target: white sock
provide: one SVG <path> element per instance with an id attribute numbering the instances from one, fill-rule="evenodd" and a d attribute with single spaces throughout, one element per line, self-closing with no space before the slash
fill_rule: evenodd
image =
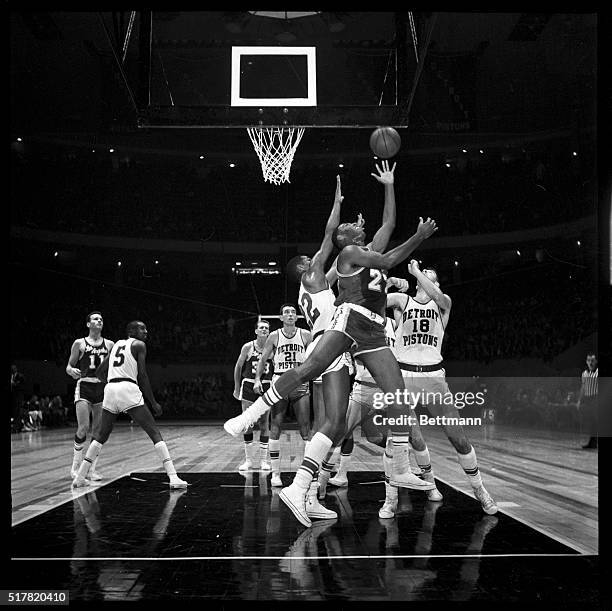
<path id="1" fill-rule="evenodd" d="M 305 456 L 309 446 L 310 442 L 310 440 L 302 440 L 304 444 L 303 448 L 302 459 L 303 461 L 304 456 Z"/>
<path id="2" fill-rule="evenodd" d="M 86 454 L 79 468 L 78 473 L 78 477 L 86 477 L 93 463 L 97 458 L 102 448 L 102 444 L 101 444 L 95 440 L 92 440 L 89 446 Z"/>
<path id="3" fill-rule="evenodd" d="M 408 472 L 410 469 L 409 454 L 409 435 L 395 434 L 391 439 L 392 452 L 388 452 L 388 455 L 392 457 L 393 472 L 397 474 L 402 474 Z M 387 448 L 389 448 L 389 439 L 387 442 Z"/>
<path id="4" fill-rule="evenodd" d="M 336 476 L 346 477 L 350 465 L 351 459 L 351 454 L 340 454 L 340 463 L 338 471 Z"/>
<path id="5" fill-rule="evenodd" d="M 393 470 L 392 456 L 389 456 L 388 452 L 392 450 L 388 447 L 383 455 L 383 466 L 385 474 L 385 491 L 386 493 L 385 502 L 389 501 L 397 504 L 398 496 L 398 489 L 396 486 L 392 486 L 389 481 L 392 476 Z"/>
<path id="6" fill-rule="evenodd" d="M 253 441 L 252 439 L 249 441 L 244 441 L 244 445 L 245 457 L 246 461 L 252 462 L 252 458 L 251 460 L 252 453 Z"/>
<path id="7" fill-rule="evenodd" d="M 269 448 L 271 469 L 273 473 L 280 475 L 280 440 L 270 439 L 269 442 Z"/>
<path id="8" fill-rule="evenodd" d="M 335 463 L 340 452 L 340 446 L 336 446 L 331 449 L 328 453 L 326 457 L 321 464 L 321 468 L 319 472 L 318 480 L 321 487 L 325 489 L 328 482 L 331 476 L 331 472 L 333 471 Z"/>
<path id="9" fill-rule="evenodd" d="M 268 457 L 268 448 L 269 446 L 268 441 L 262 441 L 260 436 L 259 449 L 260 462 L 261 461 L 267 461 Z"/>
<path id="10" fill-rule="evenodd" d="M 457 453 L 458 459 L 460 464 L 467 476 L 472 488 L 477 488 L 482 486 L 482 479 L 478 468 L 476 454 L 473 446 L 471 450 L 468 454 L 463 454 Z"/>
<path id="11" fill-rule="evenodd" d="M 273 382 L 270 387 L 262 396 L 257 398 L 245 411 L 253 422 L 257 422 L 261 416 L 267 412 L 273 405 L 279 402 L 282 398 L 275 389 L 275 385 Z"/>
<path id="12" fill-rule="evenodd" d="M 301 465 L 299 468 L 293 481 L 296 485 L 305 490 L 309 488 L 314 476 L 318 473 L 321 463 L 328 453 L 332 445 L 332 440 L 318 431 L 310 441 Z"/>
<path id="13" fill-rule="evenodd" d="M 96 466 L 98 461 L 98 457 L 97 456 L 93 462 L 92 461 L 91 471 L 95 473 L 96 471 Z"/>
<path id="14" fill-rule="evenodd" d="M 169 451 L 164 441 L 161 441 L 153 445 L 155 449 L 162 461 L 164 468 L 167 474 L 171 480 L 178 477 L 177 476 L 176 470 L 170 457 Z"/>
<path id="15" fill-rule="evenodd" d="M 82 455 L 83 445 L 87 437 L 80 439 L 75 435 L 74 441 L 73 452 L 73 466 L 78 467 L 82 461 L 83 457 Z"/>
<path id="16" fill-rule="evenodd" d="M 416 459 L 418 466 L 420 467 L 423 474 L 428 474 L 432 472 L 430 454 L 427 446 L 424 450 L 420 451 L 413 449 Z"/>

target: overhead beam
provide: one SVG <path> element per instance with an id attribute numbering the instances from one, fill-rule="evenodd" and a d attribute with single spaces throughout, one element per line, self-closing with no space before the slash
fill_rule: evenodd
<path id="1" fill-rule="evenodd" d="M 140 109 L 150 107 L 151 83 L 151 68 L 152 46 L 152 11 L 141 11 L 140 15 L 139 34 L 138 82 L 137 99 Z"/>
<path id="2" fill-rule="evenodd" d="M 381 106 L 334 106 L 271 108 L 216 106 L 197 107 L 177 106 L 151 106 L 145 109 L 141 108 L 138 119 L 138 128 L 164 128 L 181 129 L 232 128 L 288 126 L 297 126 L 323 128 L 375 128 L 382 125 L 387 125 L 399 128 L 405 127 L 401 120 L 401 107 L 393 105 Z"/>

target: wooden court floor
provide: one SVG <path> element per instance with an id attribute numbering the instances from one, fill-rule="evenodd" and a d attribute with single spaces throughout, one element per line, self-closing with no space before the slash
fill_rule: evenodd
<path id="1" fill-rule="evenodd" d="M 468 434 L 475 448 L 485 485 L 497 502 L 502 512 L 583 554 L 598 554 L 598 451 L 580 449 L 585 439 L 577 434 L 517 428 L 490 424 L 469 429 Z M 74 432 L 73 427 L 20 433 L 11 435 L 11 490 L 13 527 L 72 500 L 70 470 Z M 190 473 L 234 473 L 244 456 L 242 441 L 226 435 L 221 423 L 183 422 L 162 422 L 160 426 L 178 472 L 188 481 Z M 98 470 L 104 477 L 102 485 L 130 473 L 163 471 L 149 439 L 139 427 L 119 422 L 99 457 Z M 454 450 L 438 427 L 424 426 L 423 431 L 429 446 L 436 478 L 445 484 L 471 496 L 470 487 L 457 462 Z M 357 430 L 350 472 L 382 471 L 381 450 L 367 443 Z M 303 444 L 296 430 L 285 430 L 281 438 L 281 471 L 294 473 L 302 460 Z"/>

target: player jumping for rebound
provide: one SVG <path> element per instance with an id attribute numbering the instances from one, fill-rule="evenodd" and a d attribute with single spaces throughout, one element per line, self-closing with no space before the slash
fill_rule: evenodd
<path id="1" fill-rule="evenodd" d="M 435 221 L 429 218 L 425 221 L 421 218 L 416 233 L 399 246 L 383 254 L 378 249 L 385 250 L 395 223 L 384 223 L 375 236 L 369 249 L 365 245 L 365 232 L 361 223 L 343 223 L 336 228 L 333 239 L 340 250 L 336 265 L 339 278 L 339 295 L 335 303 L 337 307 L 330 328 L 326 330 L 306 361 L 277 380 L 268 391 L 241 415 L 226 422 L 223 427 L 234 436 L 246 430 L 275 403 L 301 384 L 318 376 L 338 357 L 349 349 L 359 356 L 385 394 L 404 389 L 402 374 L 397 362 L 387 345 L 385 337 L 386 271 L 407 258 L 420 244 L 437 230 Z M 330 409 L 344 409 L 340 418 L 329 418 L 313 437 L 292 485 L 282 491 L 281 497 L 302 524 L 310 526 L 311 522 L 306 513 L 306 494 L 313 476 L 328 453 L 335 439 L 343 436 L 344 430 L 337 430 L 334 423 L 341 422 L 344 428 L 345 404 L 326 406 L 326 412 Z M 395 164 L 390 171 L 384 161 L 383 166 L 374 177 L 385 186 L 385 200 L 394 199 L 393 183 Z M 395 478 L 402 486 L 425 490 L 433 489 L 434 485 L 419 479 L 411 473 L 404 473 Z M 411 427 L 414 449 L 419 449 L 420 430 L 417 425 Z M 408 432 L 394 437 L 394 444 L 408 442 Z M 390 411 L 401 407 L 392 403 Z"/>
<path id="2" fill-rule="evenodd" d="M 340 209 L 342 201 L 340 177 L 336 176 L 336 188 L 333 207 L 327 222 L 324 235 L 320 248 L 312 258 L 305 256 L 294 257 L 287 266 L 289 276 L 300 281 L 300 286 L 298 299 L 300 307 L 311 330 L 313 339 L 307 350 L 306 357 L 312 352 L 331 323 L 336 308 L 334 304 L 336 297 L 330 285 L 336 278 L 335 269 L 330 270 L 326 276 L 324 266 L 332 251 L 332 235 L 340 220 Z M 328 415 L 327 405 L 338 401 L 338 397 L 347 396 L 350 386 L 350 377 L 353 368 L 351 355 L 345 352 L 334 360 L 317 379 L 313 380 L 316 420 L 318 426 L 322 425 Z M 329 519 L 337 517 L 336 513 L 320 505 L 317 499 L 317 493 L 319 486 L 317 479 L 318 469 L 313 472 L 306 499 L 306 511 L 308 518 L 316 518 Z M 308 446 L 305 450 L 305 457 L 308 453 Z"/>
<path id="3" fill-rule="evenodd" d="M 452 302 L 450 297 L 441 291 L 435 269 L 420 270 L 417 260 L 411 260 L 407 270 L 417 279 L 417 290 L 414 297 L 399 293 L 388 296 L 388 305 L 393 308 L 395 318 L 398 325 L 396 340 L 396 353 L 407 391 L 416 395 L 421 392 L 421 401 L 428 409 L 432 416 L 440 416 L 459 421 L 459 414 L 456 407 L 441 398 L 451 396 L 446 380 L 441 350 L 445 330 L 448 324 Z M 496 504 L 483 485 L 474 449 L 460 424 L 443 425 L 444 432 L 457 453 L 458 461 L 467 476 L 475 496 L 480 502 L 486 514 L 495 514 L 498 510 Z"/>

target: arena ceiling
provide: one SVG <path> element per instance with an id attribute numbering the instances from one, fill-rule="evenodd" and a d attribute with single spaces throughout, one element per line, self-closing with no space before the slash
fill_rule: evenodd
<path id="1" fill-rule="evenodd" d="M 183 152 L 243 149 L 245 140 L 244 130 L 138 129 L 139 116 L 151 108 L 162 109 L 162 118 L 169 112 L 179 125 L 189 125 L 195 116 L 202 120 L 202 110 L 229 106 L 230 47 L 250 45 L 289 46 L 316 46 L 319 105 L 336 111 L 335 116 L 344 121 L 349 106 L 359 107 L 357 121 L 371 119 L 376 106 L 397 106 L 406 129 L 405 134 L 414 147 L 434 146 L 461 139 L 466 142 L 512 134 L 592 127 L 595 120 L 597 65 L 597 14 L 344 12 L 303 14 L 276 12 L 154 12 L 148 17 L 146 12 L 10 12 L 10 132 L 74 142 L 118 141 L 135 148 L 165 148 Z M 320 138 L 304 139 L 302 154 L 318 155 L 322 150 Z M 355 135 L 344 132 L 331 139 L 342 148 Z M 213 121 L 221 123 L 224 115 L 215 114 Z"/>

